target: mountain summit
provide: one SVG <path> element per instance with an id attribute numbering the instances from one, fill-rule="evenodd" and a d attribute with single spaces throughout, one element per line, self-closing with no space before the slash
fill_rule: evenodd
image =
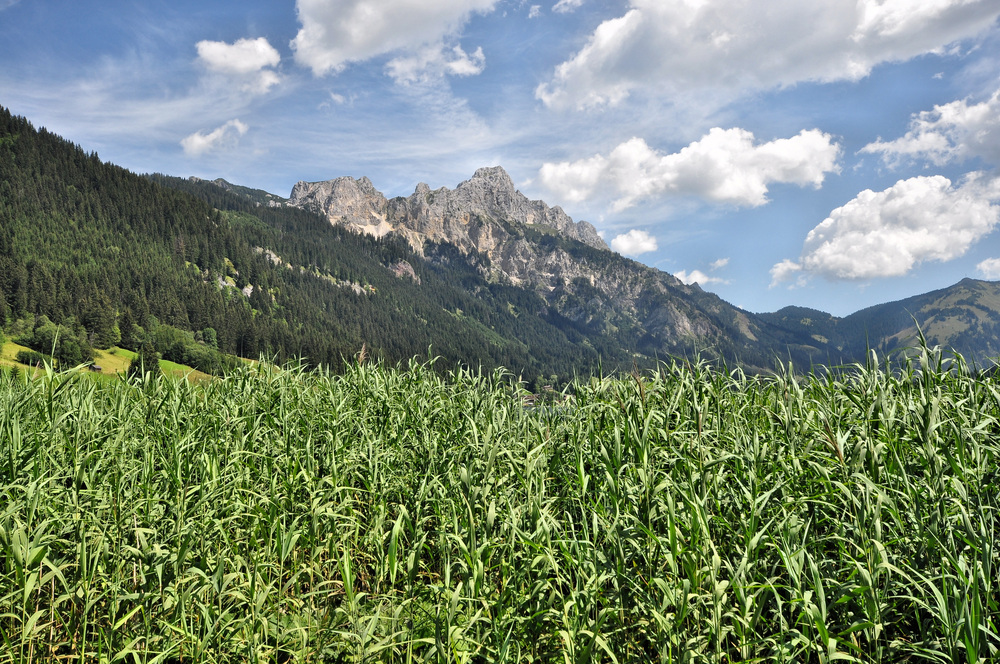
<path id="1" fill-rule="evenodd" d="M 516 189 L 509 175 L 501 166 L 479 168 L 471 178 L 461 183 L 453 190 L 443 187 L 433 190 L 425 183 L 419 183 L 412 195 L 389 200 L 365 177 L 358 179 L 343 177 L 321 182 L 298 182 L 293 189 L 288 204 L 322 214 L 333 224 L 380 237 L 391 231 L 404 236 L 418 253 L 423 253 L 425 242 L 450 242 L 465 252 L 475 251 L 493 258 L 499 246 L 508 242 L 515 231 L 512 226 L 533 226 L 542 232 L 554 232 L 598 249 L 609 249 L 592 225 L 584 221 L 575 222 L 559 207 L 550 207 L 543 201 L 529 199 Z"/>

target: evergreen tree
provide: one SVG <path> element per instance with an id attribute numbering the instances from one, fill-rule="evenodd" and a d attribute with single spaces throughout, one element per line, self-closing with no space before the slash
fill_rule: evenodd
<path id="1" fill-rule="evenodd" d="M 102 292 L 97 292 L 82 302 L 82 322 L 89 334 L 90 342 L 94 348 L 107 349 L 115 345 L 121 341 L 121 334 L 117 327 L 114 312 L 108 297 Z"/>
<path id="2" fill-rule="evenodd" d="M 128 377 L 137 376 L 142 377 L 145 373 L 149 373 L 155 376 L 161 374 L 161 370 L 159 365 L 160 355 L 156 350 L 151 339 L 147 337 L 139 347 L 138 356 L 130 362 L 127 372 Z"/>

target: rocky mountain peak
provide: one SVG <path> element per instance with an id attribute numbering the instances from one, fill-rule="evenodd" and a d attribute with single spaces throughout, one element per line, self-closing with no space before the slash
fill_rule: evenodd
<path id="1" fill-rule="evenodd" d="M 464 252 L 476 251 L 493 259 L 514 254 L 535 253 L 523 236 L 528 227 L 536 226 L 599 249 L 608 248 L 591 224 L 574 221 L 559 207 L 550 207 L 542 200 L 530 200 L 517 190 L 510 175 L 500 166 L 478 168 L 470 179 L 461 182 L 454 190 L 444 187 L 433 190 L 425 183 L 419 183 L 410 197 L 387 200 L 367 178 L 342 177 L 323 182 L 299 182 L 293 187 L 289 205 L 310 209 L 327 217 L 334 224 L 346 226 L 354 231 L 379 236 L 395 232 L 406 238 L 415 251 L 422 254 L 426 242 L 449 242 Z M 521 261 L 499 260 L 500 270 L 517 282 L 525 279 L 523 260 Z"/>
<path id="2" fill-rule="evenodd" d="M 322 182 L 299 182 L 293 187 L 288 204 L 292 206 L 313 210 L 327 217 L 332 223 L 346 226 L 356 231 L 381 236 L 393 229 L 386 221 L 386 214 L 387 201 L 383 194 L 377 190 L 367 177 L 355 178 L 345 176 Z"/>
<path id="3" fill-rule="evenodd" d="M 482 167 L 476 170 L 473 176 L 467 183 L 477 183 L 481 182 L 486 188 L 496 191 L 501 191 L 515 193 L 515 188 L 514 183 L 507 172 L 500 166 L 493 166 L 491 167 Z"/>

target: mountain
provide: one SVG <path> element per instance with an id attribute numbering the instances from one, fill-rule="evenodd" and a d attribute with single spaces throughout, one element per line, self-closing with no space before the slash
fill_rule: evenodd
<path id="1" fill-rule="evenodd" d="M 950 348 L 981 367 L 992 366 L 1000 355 L 1000 283 L 975 280 L 967 278 L 952 286 L 901 300 L 869 307 L 840 319 L 819 311 L 798 307 L 787 307 L 773 313 L 761 314 L 760 318 L 800 338 L 811 338 L 845 361 L 857 361 L 864 358 L 868 349 L 875 349 L 880 355 L 895 354 L 913 349 L 922 333 L 928 345 Z"/>
<path id="2" fill-rule="evenodd" d="M 227 182 L 130 173 L 0 107 L 0 320 L 8 337 L 48 339 L 54 331 L 99 348 L 115 342 L 133 349 L 148 340 L 168 359 L 208 358 L 211 366 L 221 366 L 205 348 L 253 358 L 263 354 L 281 361 L 300 357 L 338 369 L 362 350 L 393 363 L 435 355 L 441 371 L 460 365 L 491 369 L 502 366 L 538 385 L 580 374 L 648 368 L 669 355 L 721 359 L 752 371 L 769 371 L 777 361 L 793 361 L 797 368 L 862 360 L 868 345 L 887 352 L 905 346 L 915 336 L 912 313 L 931 343 L 954 346 L 979 362 L 998 352 L 999 285 L 965 280 L 953 288 L 871 308 L 841 319 L 812 309 L 789 308 L 770 314 L 754 314 L 730 305 L 715 295 L 611 251 L 589 223 L 573 221 L 562 209 L 523 197 L 502 167 L 482 168 L 452 190 L 419 184 L 409 197 L 385 198 L 366 177 L 296 184 L 288 198 Z"/>
<path id="3" fill-rule="evenodd" d="M 584 222 L 575 223 L 560 207 L 550 207 L 542 201 L 530 201 L 515 189 L 511 179 L 502 167 L 479 168 L 470 179 L 461 183 L 453 190 L 443 187 L 432 191 L 426 183 L 419 183 L 409 198 L 398 197 L 388 201 L 367 178 L 340 177 L 326 182 L 297 182 L 291 193 L 289 204 L 323 214 L 334 224 L 379 237 L 391 232 L 404 236 L 416 252 L 421 253 L 426 242 L 449 242 L 465 253 L 472 251 L 487 254 L 492 260 L 503 256 L 512 262 L 525 245 L 515 229 L 521 227 L 536 227 L 541 232 L 557 233 L 599 249 L 609 249 L 591 224 Z M 505 261 L 504 267 L 517 282 L 517 267 Z"/>
<path id="4" fill-rule="evenodd" d="M 803 368 L 814 364 L 835 365 L 863 361 L 869 348 L 893 355 L 918 343 L 918 325 L 929 344 L 952 348 L 980 365 L 991 364 L 990 358 L 1000 355 L 1000 284 L 967 279 L 950 288 L 876 306 L 839 318 L 815 309 L 789 306 L 775 313 L 753 314 L 739 309 L 693 285 L 686 285 L 671 275 L 612 253 L 588 222 L 575 222 L 560 208 L 524 197 L 501 167 L 482 168 L 452 190 L 419 184 L 411 196 L 388 199 L 366 178 L 343 177 L 323 182 L 298 182 L 286 203 L 323 215 L 333 225 L 381 237 L 390 233 L 405 238 L 416 253 L 433 262 L 437 243 L 451 244 L 489 279 L 527 288 L 539 294 L 555 312 L 582 329 L 611 335 L 634 356 L 649 357 L 700 352 L 710 357 L 721 357 L 753 369 L 770 368 L 776 360 L 791 360 Z"/>
<path id="5" fill-rule="evenodd" d="M 293 188 L 287 204 L 323 215 L 332 225 L 379 237 L 393 235 L 405 238 L 415 252 L 431 263 L 440 263 L 439 247 L 451 245 L 490 282 L 507 284 L 534 292 L 544 299 L 549 310 L 581 333 L 609 335 L 633 356 L 644 359 L 699 352 L 708 357 L 720 357 L 758 369 L 772 366 L 775 360 L 791 357 L 807 364 L 817 351 L 812 340 L 803 341 L 693 285 L 685 285 L 673 276 L 625 258 L 610 250 L 589 222 L 574 222 L 561 208 L 524 197 L 501 167 L 482 168 L 453 190 L 444 187 L 433 190 L 422 182 L 410 196 L 388 199 L 366 178 L 343 177 L 321 182 L 299 182 Z"/>
<path id="6" fill-rule="evenodd" d="M 0 321 L 9 339 L 46 338 L 52 326 L 100 349 L 115 342 L 134 350 L 148 338 L 166 358 L 180 361 L 207 348 L 252 358 L 262 353 L 281 362 L 300 357 L 338 369 L 362 351 L 393 363 L 436 355 L 438 370 L 464 365 L 490 370 L 501 365 L 531 381 L 568 380 L 573 374 L 632 367 L 633 359 L 614 337 L 600 332 L 583 332 L 551 310 L 544 299 L 534 291 L 490 280 L 449 243 L 433 245 L 433 262 L 414 252 L 407 242 L 394 234 L 378 238 L 334 226 L 317 214 L 283 204 L 282 197 L 224 182 L 130 173 L 0 107 Z"/>

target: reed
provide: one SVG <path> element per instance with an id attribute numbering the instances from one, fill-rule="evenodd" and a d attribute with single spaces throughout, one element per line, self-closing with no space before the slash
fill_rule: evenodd
<path id="1" fill-rule="evenodd" d="M 0 378 L 0 662 L 802 662 L 991 661 L 998 656 L 998 456 L 1000 452 L 1000 390 L 992 379 L 977 379 L 961 361 L 925 348 L 899 371 L 872 362 L 802 378 L 786 370 L 764 379 L 687 362 L 669 362 L 650 374 L 576 381 L 564 406 L 538 411 L 523 408 L 518 385 L 501 371 L 486 376 L 462 370 L 442 378 L 428 365 L 354 364 L 343 375 L 258 364 L 199 385 L 162 377 L 96 382 L 70 372 Z"/>

